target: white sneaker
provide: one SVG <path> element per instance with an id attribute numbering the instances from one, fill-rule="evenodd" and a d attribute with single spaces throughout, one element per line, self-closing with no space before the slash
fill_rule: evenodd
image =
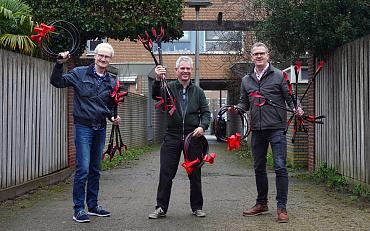
<path id="1" fill-rule="evenodd" d="M 166 215 L 161 207 L 160 207 L 156 209 L 153 213 L 149 214 L 149 219 L 157 219 L 163 217 L 167 216 Z"/>
<path id="2" fill-rule="evenodd" d="M 195 210 L 197 211 L 193 211 L 193 215 L 199 217 L 206 217 L 206 213 L 201 210 Z"/>

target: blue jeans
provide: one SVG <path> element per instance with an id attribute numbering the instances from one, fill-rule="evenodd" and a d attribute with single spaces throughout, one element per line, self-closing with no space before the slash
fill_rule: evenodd
<path id="1" fill-rule="evenodd" d="M 106 131 L 105 127 L 101 129 L 97 130 L 87 126 L 78 124 L 75 124 L 75 135 L 76 157 L 76 166 L 73 189 L 73 200 L 75 213 L 83 209 L 84 209 L 86 181 L 87 182 L 86 201 L 88 208 L 92 208 L 97 206 L 99 187 L 100 171 L 102 155 L 105 143 Z"/>
<path id="2" fill-rule="evenodd" d="M 267 153 L 268 147 L 271 143 L 272 153 L 273 153 L 274 167 L 276 178 L 276 184 L 277 196 L 276 194 L 277 206 L 279 208 L 286 208 L 287 201 L 288 187 L 288 175 L 286 166 L 287 150 L 287 146 L 286 135 L 284 135 L 284 130 L 270 130 L 252 131 L 252 150 L 254 161 L 254 166 L 257 190 L 258 194 L 257 199 L 257 203 L 262 204 L 267 203 L 268 199 L 268 180 L 266 171 Z"/>

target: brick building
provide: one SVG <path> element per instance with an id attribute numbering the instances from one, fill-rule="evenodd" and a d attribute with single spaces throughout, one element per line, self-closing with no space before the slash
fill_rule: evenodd
<path id="1" fill-rule="evenodd" d="M 235 76 L 231 68 L 235 63 L 244 62 L 243 51 L 254 41 L 253 32 L 250 31 L 251 26 L 255 24 L 255 14 L 245 14 L 248 9 L 247 1 L 236 0 L 232 1 L 216 0 L 210 0 L 212 5 L 206 8 L 201 8 L 198 21 L 195 20 L 196 16 L 194 8 L 190 8 L 184 5 L 183 24 L 184 36 L 179 40 L 162 44 L 163 56 L 163 63 L 171 69 L 168 73 L 168 78 L 175 78 L 174 73 L 174 64 L 179 55 L 190 55 L 195 61 L 195 31 L 199 30 L 199 69 L 200 83 L 203 89 L 208 90 L 221 90 L 227 88 L 225 80 Z M 148 51 L 144 49 L 141 43 L 127 40 L 121 41 L 109 39 L 105 39 L 115 48 L 115 56 L 112 60 L 111 64 L 119 70 L 118 75 L 123 81 L 136 87 L 130 87 L 130 91 L 142 94 L 146 94 L 146 84 L 139 81 L 145 81 L 155 65 Z M 87 56 L 92 55 L 92 51 L 99 41 L 89 41 Z M 154 45 L 154 51 L 156 54 L 156 48 Z"/>
<path id="2" fill-rule="evenodd" d="M 236 104 L 239 98 L 240 80 L 251 67 L 249 55 L 249 50 L 252 44 L 256 42 L 255 33 L 251 28 L 264 18 L 262 9 L 254 7 L 249 0 L 210 0 L 211 5 L 205 8 L 200 8 L 198 21 L 196 18 L 196 12 L 194 8 L 187 7 L 184 3 L 182 23 L 183 37 L 175 41 L 162 44 L 163 62 L 169 69 L 167 78 L 176 79 L 174 67 L 176 59 L 181 55 L 190 55 L 195 63 L 196 37 L 196 31 L 198 31 L 199 39 L 199 72 L 200 86 L 205 90 L 213 116 L 217 115 L 216 110 L 223 104 Z M 114 47 L 115 55 L 110 64 L 117 69 L 119 78 L 131 92 L 143 95 L 150 95 L 150 89 L 155 65 L 150 54 L 141 43 L 127 40 L 121 41 L 106 38 L 108 42 Z M 299 161 L 299 165 L 306 165 L 307 157 L 307 143 L 304 147 L 290 144 L 288 152 L 294 166 L 295 159 Z M 88 41 L 86 57 L 92 56 L 94 48 L 101 41 Z M 157 54 L 155 43 L 153 47 L 154 54 Z M 193 70 L 193 79 L 195 74 Z"/>

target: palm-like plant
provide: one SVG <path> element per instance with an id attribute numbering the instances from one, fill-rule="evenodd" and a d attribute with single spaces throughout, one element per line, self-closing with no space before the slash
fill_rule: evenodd
<path id="1" fill-rule="evenodd" d="M 35 43 L 31 40 L 29 36 L 32 32 L 34 24 L 31 14 L 31 8 L 20 0 L 0 0 L 0 47 L 18 51 L 23 53 L 30 54 L 35 46 Z"/>

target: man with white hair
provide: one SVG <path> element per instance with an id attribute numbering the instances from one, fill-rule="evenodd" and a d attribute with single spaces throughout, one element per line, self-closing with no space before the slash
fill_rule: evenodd
<path id="1" fill-rule="evenodd" d="M 110 212 L 102 208 L 98 203 L 98 199 L 101 159 L 105 144 L 106 132 L 106 117 L 115 124 L 119 124 L 120 116 L 114 118 L 113 109 L 114 105 L 112 100 L 110 94 L 116 85 L 116 79 L 108 73 L 107 68 L 111 59 L 114 55 L 114 51 L 111 45 L 107 43 L 101 43 L 95 48 L 94 64 L 87 66 L 77 67 L 63 75 L 63 65 L 70 57 L 69 51 L 60 53 L 50 79 L 51 84 L 57 88 L 74 87 L 74 101 L 73 112 L 75 131 L 76 161 L 76 166 L 73 189 L 74 214 L 73 219 L 79 223 L 90 222 L 89 215 L 104 217 L 110 216 Z M 85 211 L 85 198 L 87 203 L 88 212 Z"/>
<path id="2" fill-rule="evenodd" d="M 199 86 L 194 85 L 191 81 L 191 76 L 193 68 L 193 64 L 192 59 L 188 56 L 180 56 L 176 62 L 175 72 L 177 76 L 177 80 L 170 82 L 169 87 L 174 94 L 176 109 L 172 115 L 167 117 L 168 121 L 166 133 L 160 151 L 160 174 L 157 195 L 157 203 L 155 207 L 155 211 L 149 215 L 149 219 L 156 219 L 165 217 L 168 209 L 170 198 L 172 183 L 177 171 L 181 153 L 184 148 L 184 141 L 186 136 L 193 132 L 191 143 L 188 145 L 194 147 L 193 152 L 194 156 L 200 156 L 202 151 L 199 145 L 200 137 L 204 135 L 204 131 L 209 127 L 210 119 L 210 113 L 204 92 Z M 206 213 L 202 211 L 203 205 L 203 199 L 201 183 L 201 168 L 196 168 L 188 177 L 190 181 L 190 205 L 193 215 L 197 217 L 205 217 Z M 160 89 L 160 83 L 167 72 L 165 67 L 159 65 L 155 68 L 156 80 L 152 87 L 153 91 L 152 97 L 157 100 L 161 96 Z"/>

